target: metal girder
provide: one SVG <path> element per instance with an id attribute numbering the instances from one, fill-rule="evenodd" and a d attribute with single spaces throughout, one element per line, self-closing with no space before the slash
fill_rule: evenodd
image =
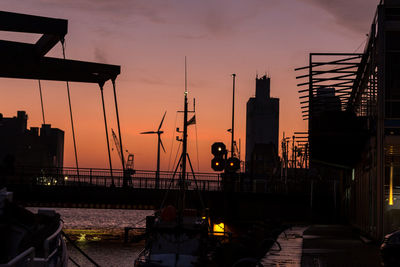
<path id="1" fill-rule="evenodd" d="M 38 59 L 12 60 L 2 61 L 0 65 L 0 77 L 9 78 L 34 79 L 47 80 L 61 81 L 82 82 L 103 84 L 105 82 L 110 79 L 113 80 L 120 74 L 120 66 L 96 63 L 72 60 L 67 60 L 56 58 L 46 57 L 42 57 Z"/>
<path id="2" fill-rule="evenodd" d="M 304 67 L 294 69 L 297 70 L 308 71 L 308 74 L 304 74 L 296 77 L 296 79 L 303 79 L 308 78 L 308 80 L 298 84 L 300 94 L 304 94 L 299 97 L 301 101 L 301 108 L 305 114 L 313 106 L 318 106 L 318 103 L 309 103 L 310 98 L 317 92 L 318 92 L 318 96 L 330 95 L 330 92 L 319 91 L 320 89 L 327 88 L 333 88 L 336 95 L 341 101 L 347 102 L 350 95 L 363 54 L 357 53 L 310 53 L 310 60 L 309 65 Z M 317 58 L 317 62 L 313 60 Z M 328 110 L 330 108 L 324 107 Z M 344 103 L 342 102 L 342 108 Z"/>
<path id="3" fill-rule="evenodd" d="M 62 43 L 67 32 L 68 21 L 63 19 L 58 19 L 0 11 L 0 30 L 5 31 L 21 32 L 43 34 L 39 40 L 34 44 L 0 40 L 0 55 L 1 59 L 0 66 L 0 77 L 9 78 L 34 79 L 79 82 L 97 83 L 101 85 L 109 79 L 114 80 L 120 73 L 120 66 L 80 61 L 59 59 L 59 58 L 44 57 L 60 40 Z"/>
<path id="4" fill-rule="evenodd" d="M 357 71 L 357 75 L 353 85 L 352 90 L 349 101 L 346 108 L 347 110 L 354 111 L 357 105 L 359 104 L 361 97 L 367 86 L 368 80 L 371 69 L 371 61 L 374 56 L 375 45 L 376 35 L 375 37 L 376 24 L 372 24 L 368 42 L 366 48 L 366 50 L 363 56 L 361 61 L 360 66 Z"/>
<path id="5" fill-rule="evenodd" d="M 14 13 L 10 12 L 0 11 L 0 30 L 4 31 L 21 32 L 28 33 L 43 34 L 40 39 L 36 42 L 35 47 L 35 51 L 39 56 L 43 56 L 49 52 L 58 42 L 64 39 L 64 37 L 67 33 L 68 21 L 63 19 L 59 19 L 23 14 Z"/>
<path id="6" fill-rule="evenodd" d="M 47 34 L 61 36 L 65 36 L 67 33 L 67 29 L 68 21 L 63 19 L 59 19 L 37 16 L 10 12 L 0 11 L 0 30 L 2 31 L 23 32 L 28 33 Z"/>

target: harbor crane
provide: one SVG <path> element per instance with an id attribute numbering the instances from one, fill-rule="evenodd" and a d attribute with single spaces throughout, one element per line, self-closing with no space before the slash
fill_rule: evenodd
<path id="1" fill-rule="evenodd" d="M 120 142 L 113 129 L 111 129 L 112 135 L 114 142 L 116 148 L 120 159 L 123 167 L 124 166 L 125 166 L 125 170 L 124 168 L 123 171 L 124 181 L 123 179 L 124 186 L 127 186 L 129 182 L 130 185 L 131 183 L 131 175 L 135 173 L 134 169 L 134 155 L 126 150 L 128 153 L 128 157 L 126 163 L 124 164 L 123 152 L 120 148 Z"/>

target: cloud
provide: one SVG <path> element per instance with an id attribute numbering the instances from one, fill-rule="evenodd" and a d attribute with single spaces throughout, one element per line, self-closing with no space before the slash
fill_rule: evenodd
<path id="1" fill-rule="evenodd" d="M 213 0 L 201 0 L 203 1 L 194 2 L 186 6 L 184 12 L 189 11 L 190 16 L 187 21 L 197 24 L 208 36 L 221 37 L 233 34 L 240 31 L 239 30 L 241 26 L 261 15 L 271 10 L 279 4 L 279 0 L 267 0 L 269 1 L 261 0 L 221 0 L 217 1 Z"/>
<path id="2" fill-rule="evenodd" d="M 53 8 L 58 10 L 63 9 L 71 9 L 84 12 L 88 14 L 93 14 L 100 15 L 114 22 L 126 19 L 128 17 L 139 16 L 144 17 L 154 22 L 161 23 L 164 21 L 163 16 L 163 11 L 168 5 L 169 1 L 153 0 L 112 0 L 114 1 L 106 0 L 67 0 L 69 1 L 61 0 L 28 0 L 24 2 L 29 2 L 36 7 L 39 6 L 45 8 Z"/>
<path id="3" fill-rule="evenodd" d="M 181 38 L 193 39 L 204 38 L 212 36 L 224 36 L 237 32 L 238 28 L 247 21 L 251 20 L 264 12 L 268 9 L 270 10 L 279 3 L 279 0 L 168 0 L 67 0 L 25 0 L 25 3 L 29 3 L 37 8 L 59 10 L 71 10 L 75 13 L 80 13 L 94 18 L 99 25 L 108 24 L 118 25 L 122 27 L 127 24 L 132 24 L 144 18 L 152 23 L 161 24 L 181 25 L 183 29 L 181 33 Z M 196 32 L 192 32 L 193 28 L 184 26 L 191 26 L 196 28 Z"/>
<path id="4" fill-rule="evenodd" d="M 106 63 L 104 64 L 108 63 L 107 57 L 105 52 L 100 48 L 99 47 L 95 47 L 94 52 L 94 57 L 96 62 L 97 62 Z"/>
<path id="5" fill-rule="evenodd" d="M 355 32 L 360 33 L 365 33 L 369 32 L 369 28 L 372 22 L 373 17 L 377 6 L 379 4 L 379 0 L 299 0 L 299 1 L 308 3 L 321 8 L 333 15 L 337 24 L 347 28 Z"/>
<path id="6" fill-rule="evenodd" d="M 193 34 L 190 33 L 186 34 L 179 34 L 175 35 L 175 37 L 188 40 L 195 40 L 204 39 L 208 37 L 208 34 Z"/>

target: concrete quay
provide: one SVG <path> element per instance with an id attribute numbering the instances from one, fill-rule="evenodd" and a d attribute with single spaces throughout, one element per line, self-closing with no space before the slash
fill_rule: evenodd
<path id="1" fill-rule="evenodd" d="M 338 225 L 312 225 L 310 226 L 296 226 L 288 229 L 284 232 L 280 234 L 277 240 L 279 244 L 275 244 L 260 262 L 263 266 L 288 267 L 348 267 L 372 267 L 381 266 L 381 262 L 378 245 L 363 238 L 359 234 L 355 229 L 350 226 Z"/>

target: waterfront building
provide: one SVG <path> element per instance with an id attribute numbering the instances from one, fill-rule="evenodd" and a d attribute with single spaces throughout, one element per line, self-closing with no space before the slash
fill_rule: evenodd
<path id="1" fill-rule="evenodd" d="M 40 129 L 36 127 L 27 128 L 27 123 L 28 117 L 25 111 L 18 111 L 16 117 L 5 118 L 0 112 L 0 166 L 6 169 L 11 170 L 19 166 L 46 168 L 63 167 L 64 139 L 64 131 L 56 128 L 52 128 L 50 124 L 43 124 Z"/>

